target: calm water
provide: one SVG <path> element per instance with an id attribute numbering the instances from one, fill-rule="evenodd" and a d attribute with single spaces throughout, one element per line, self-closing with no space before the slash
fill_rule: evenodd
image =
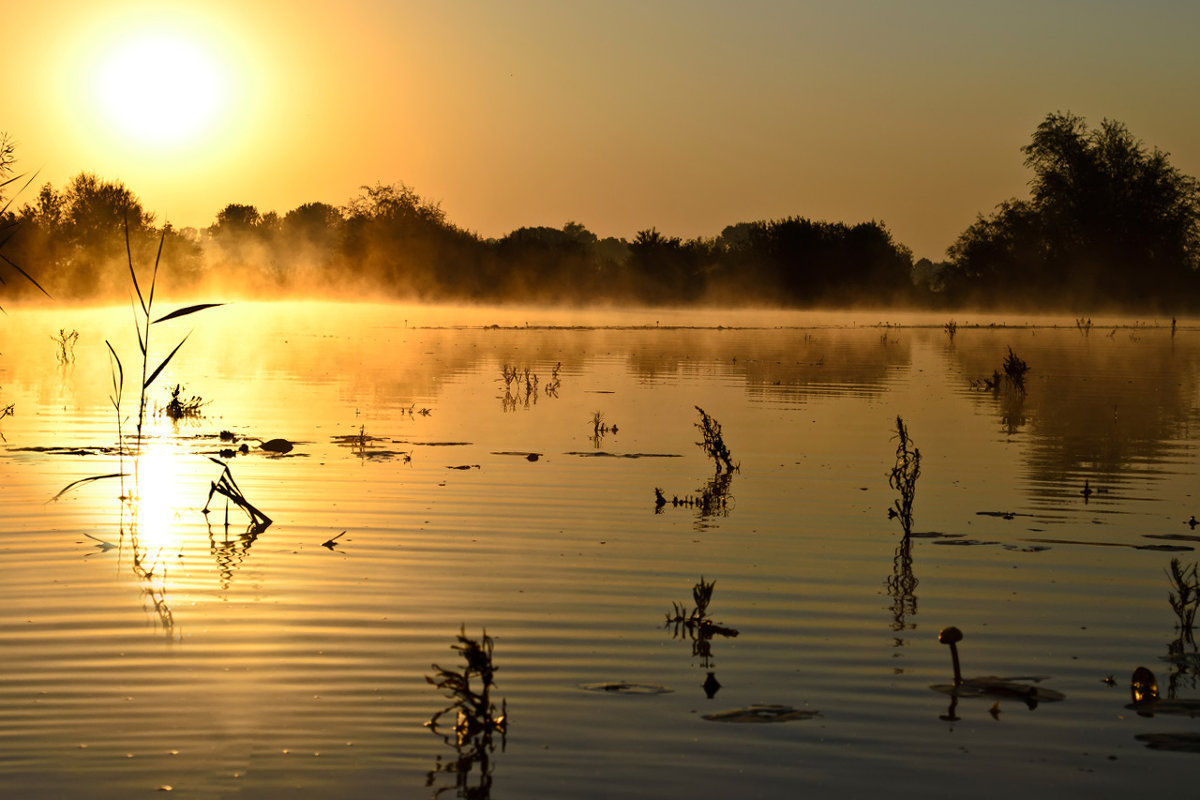
<path id="1" fill-rule="evenodd" d="M 1100 320 L 1086 337 L 1068 320 L 1007 318 L 1020 327 L 972 327 L 967 315 L 952 341 L 938 318 L 726 312 L 570 312 L 242 303 L 156 326 L 151 348 L 157 363 L 189 329 L 192 336 L 150 390 L 145 442 L 136 465 L 119 458 L 107 338 L 127 369 L 122 428 L 128 442 L 136 421 L 137 349 L 127 310 L 12 310 L 0 323 L 0 407 L 13 404 L 0 444 L 0 796 L 130 798 L 167 786 L 187 797 L 487 797 L 635 797 L 924 796 L 952 785 L 981 798 L 1192 790 L 1200 754 L 1148 748 L 1138 734 L 1200 734 L 1200 720 L 1128 710 L 1130 672 L 1144 664 L 1176 698 L 1198 698 L 1196 646 L 1178 638 L 1165 571 L 1172 557 L 1194 562 L 1197 464 L 1200 328 Z M 507 701 L 508 727 L 485 762 L 466 760 L 423 724 L 451 702 L 425 680 L 434 667 L 460 668 L 454 638 L 464 624 L 468 636 L 495 638 L 496 698 Z M 964 673 L 1038 676 L 1067 699 L 1030 709 L 1018 699 L 950 698 L 929 687 L 951 680 L 950 655 L 936 635 L 947 624 L 961 627 Z M 889 510 L 896 415 L 902 416 L 923 456 L 909 559 Z M 729 477 L 723 506 L 655 506 L 654 491 L 695 498 L 714 477 L 714 466 L 697 445 L 698 405 L 717 419 L 740 470 Z M 708 615 L 740 635 L 712 637 L 707 653 L 663 623 L 701 577 L 716 581 Z M 211 459 L 246 440 L 250 452 L 224 459 L 245 497 L 274 523 L 253 535 L 247 515 L 218 496 L 201 512 L 222 468 Z M 781 704 L 818 715 L 776 724 L 723 724 L 703 716 L 752 704 Z M 1009 346 L 1030 365 L 1026 396 L 971 387 L 1002 363 Z M 203 401 L 198 414 L 174 423 L 162 413 L 174 384 Z M 672 689 L 655 695 L 586 691 L 581 685 L 623 681 Z M 58 331 L 79 331 L 73 362 L 59 363 Z M 124 471 L 125 503 L 120 479 L 87 480 L 52 501 L 72 481 Z M 285 455 L 256 447 L 278 437 L 295 444 Z M 709 699 L 702 685 L 710 672 L 722 687 Z"/>

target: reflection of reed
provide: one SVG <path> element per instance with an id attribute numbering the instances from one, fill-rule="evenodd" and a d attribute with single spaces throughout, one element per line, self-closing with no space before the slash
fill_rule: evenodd
<path id="1" fill-rule="evenodd" d="M 425 725 L 456 751 L 455 758 L 444 760 L 439 754 L 433 769 L 427 773 L 426 786 L 434 788 L 432 798 L 454 789 L 457 797 L 484 800 L 489 799 L 493 781 L 493 768 L 491 757 L 495 750 L 494 734 L 499 733 L 502 752 L 506 742 L 507 720 L 506 701 L 498 712 L 490 697 L 496 667 L 492 663 L 494 642 L 485 629 L 480 641 L 467 638 L 464 625 L 457 637 L 457 644 L 450 646 L 460 653 L 466 663 L 461 672 L 433 665 L 436 675 L 426 677 L 427 682 L 445 691 L 452 703 L 432 716 Z M 454 711 L 455 721 L 452 732 L 439 728 L 440 717 Z M 454 775 L 454 786 L 435 787 L 439 774 Z M 480 683 L 478 692 L 472 686 L 472 677 Z M 476 782 L 471 784 L 476 765 L 479 769 Z"/>
<path id="2" fill-rule="evenodd" d="M 1001 422 L 1007 435 L 1012 436 L 1020 432 L 1021 427 L 1027 423 L 1027 417 L 1025 413 L 1025 402 L 1026 396 L 1025 391 L 1003 393 L 1000 403 L 1001 411 Z"/>
<path id="3" fill-rule="evenodd" d="M 911 536 L 904 534 L 897 548 L 893 563 L 893 572 L 887 581 L 888 592 L 892 600 L 891 610 L 893 616 L 892 631 L 896 633 L 895 642 L 897 647 L 904 646 L 903 631 L 915 629 L 915 623 L 908 620 L 908 616 L 917 614 L 917 597 L 915 592 L 919 582 L 913 572 Z"/>
<path id="4" fill-rule="evenodd" d="M 229 590 L 234 573 L 247 556 L 252 545 L 257 539 L 260 532 L 254 524 L 249 525 L 246 531 L 231 538 L 228 520 L 223 526 L 223 538 L 218 540 L 206 518 L 206 523 L 210 554 L 214 557 L 218 570 L 222 590 Z"/>
<path id="5" fill-rule="evenodd" d="M 128 533 L 132 573 L 139 579 L 139 589 L 145 601 L 149 602 L 149 609 L 153 611 L 167 639 L 174 639 L 174 618 L 167 599 L 167 572 L 166 561 L 162 557 L 162 547 L 151 553 L 149 548 L 142 545 L 139 535 L 137 498 L 130 498 L 122 501 L 120 527 L 122 541 Z M 125 517 L 127 503 L 129 507 L 130 515 L 127 525 Z"/>
<path id="6" fill-rule="evenodd" d="M 1168 653 L 1165 659 L 1172 665 L 1167 679 L 1167 699 L 1175 700 L 1180 684 L 1185 683 L 1191 688 L 1195 688 L 1200 674 L 1200 655 L 1194 635 L 1194 623 L 1197 612 L 1200 608 L 1200 566 L 1195 561 L 1185 565 L 1177 558 L 1172 558 L 1166 573 L 1172 585 L 1168 597 L 1172 610 L 1176 617 L 1176 636 L 1168 645 Z"/>

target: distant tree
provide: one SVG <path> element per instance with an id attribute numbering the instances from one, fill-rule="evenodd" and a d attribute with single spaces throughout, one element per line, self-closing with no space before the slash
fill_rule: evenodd
<path id="1" fill-rule="evenodd" d="M 92 297 L 120 286 L 128 272 L 125 244 L 125 232 L 127 226 L 135 259 L 144 259 L 157 242 L 152 215 L 145 211 L 136 195 L 121 182 L 101 180 L 91 173 L 81 173 L 69 181 L 61 193 L 48 184 L 42 187 L 34 204 L 25 206 L 18 216 L 18 229 L 12 245 L 23 261 L 36 265 L 48 292 L 61 297 Z"/>
<path id="2" fill-rule="evenodd" d="M 792 217 L 781 220 L 741 223 L 725 228 L 720 240 L 726 249 L 720 283 L 723 291 L 753 300 L 771 300 L 792 305 L 811 305 L 821 303 L 845 303 L 861 301 L 888 302 L 912 293 L 912 252 L 893 241 L 890 232 L 879 222 L 860 223 L 852 226 Z"/>
<path id="3" fill-rule="evenodd" d="M 454 296 L 476 297 L 494 291 L 496 286 L 481 273 L 477 238 L 449 224 L 438 203 L 426 200 L 405 184 L 367 186 L 344 207 L 345 226 L 344 257 L 357 273 L 359 280 L 374 290 L 427 298 Z"/>
<path id="4" fill-rule="evenodd" d="M 323 245 L 340 237 L 344 221 L 341 211 L 334 206 L 319 202 L 309 202 L 301 205 L 286 213 L 282 220 L 282 232 L 285 238 L 299 240 L 315 245 Z"/>
<path id="5" fill-rule="evenodd" d="M 699 240 L 685 244 L 681 238 L 665 236 L 655 228 L 640 230 L 629 246 L 629 258 L 627 264 L 633 289 L 639 301 L 654 303 L 668 303 L 693 300 L 703 295 L 706 287 L 701 261 L 705 254 L 703 245 Z"/>
<path id="6" fill-rule="evenodd" d="M 225 236 L 237 237 L 253 233 L 258 230 L 264 218 L 254 205 L 234 204 L 229 204 L 218 212 L 214 225 L 210 227 L 210 234 L 217 238 Z"/>
<path id="7" fill-rule="evenodd" d="M 1089 129 L 1084 119 L 1069 113 L 1051 113 L 1036 129 L 1029 144 L 1022 148 L 1026 166 L 1033 170 L 1030 199 L 1003 202 L 991 216 L 980 216 L 948 250 L 963 289 L 975 288 L 1002 301 L 1023 290 L 1047 303 L 1131 303 L 1141 306 L 1176 305 L 1181 298 L 1198 299 L 1196 270 L 1200 265 L 1200 182 L 1172 167 L 1165 152 L 1148 149 L 1119 122 L 1104 120 L 1098 129 Z"/>
<path id="8" fill-rule="evenodd" d="M 5 197 L 7 185 L 15 179 L 11 177 L 15 161 L 15 144 L 6 132 L 0 132 L 0 202 Z M 4 203 L 5 210 L 8 204 Z"/>

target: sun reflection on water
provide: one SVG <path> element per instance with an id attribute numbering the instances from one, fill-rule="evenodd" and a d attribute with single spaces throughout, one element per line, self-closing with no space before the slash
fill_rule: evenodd
<path id="1" fill-rule="evenodd" d="M 131 504 L 133 512 L 132 525 L 141 548 L 147 552 L 178 550 L 179 544 L 174 533 L 180 480 L 179 460 L 185 456 L 175 442 L 158 438 L 145 441 L 135 467 L 135 486 Z"/>

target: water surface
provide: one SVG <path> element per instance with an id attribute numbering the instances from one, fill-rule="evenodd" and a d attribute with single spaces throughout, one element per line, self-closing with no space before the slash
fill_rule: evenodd
<path id="1" fill-rule="evenodd" d="M 189 329 L 192 336 L 149 390 L 144 440 L 133 464 L 138 349 L 126 309 L 13 310 L 0 326 L 0 404 L 15 411 L 0 422 L 0 550 L 6 569 L 0 592 L 0 789 L 6 797 L 126 797 L 168 786 L 194 797 L 418 797 L 475 786 L 494 797 L 774 797 L 805 790 L 824 796 L 917 796 L 958 784 L 983 797 L 1088 793 L 1101 798 L 1193 786 L 1197 754 L 1148 748 L 1138 734 L 1200 734 L 1200 721 L 1129 710 L 1128 677 L 1138 664 L 1155 670 L 1164 693 L 1197 698 L 1195 645 L 1178 638 L 1165 571 L 1172 557 L 1196 561 L 1194 529 L 1200 330 L 1187 322 L 1110 320 L 1083 334 L 1069 319 L 962 319 L 952 339 L 937 318 L 876 314 L 460 309 L 314 304 L 240 304 L 154 327 L 151 354 L 160 361 Z M 496 696 L 507 700 L 508 731 L 485 762 L 456 764 L 456 750 L 423 725 L 450 702 L 426 681 L 435 663 L 454 668 L 459 627 L 495 638 Z M 1067 699 L 1030 708 L 1017 699 L 950 699 L 929 687 L 950 681 L 950 655 L 936 635 L 947 624 L 963 629 L 962 668 L 970 675 L 1040 675 Z M 923 457 L 909 548 L 888 514 L 896 416 L 903 417 Z M 707 652 L 663 624 L 701 578 L 716 581 L 709 615 L 739 635 L 711 638 Z M 722 505 L 695 505 L 717 472 L 697 443 L 698 405 L 718 420 L 740 470 L 725 477 Z M 704 714 L 770 703 L 820 713 L 808 719 L 757 725 L 704 720 Z M 1026 393 L 972 386 L 1000 366 L 1010 347 L 1030 365 Z M 208 493 L 223 468 L 273 524 L 255 533 L 245 512 Z M 176 384 L 203 403 L 197 415 L 173 422 L 163 411 Z M 127 370 L 119 442 L 107 339 Z M 669 688 L 658 695 L 586 691 L 582 685 L 623 681 Z M 73 361 L 59 362 L 58 331 L 79 330 Z M 295 444 L 285 455 L 257 448 L 275 437 Z M 72 481 L 125 471 L 129 476 L 84 482 L 52 501 Z M 655 488 L 686 503 L 655 508 Z M 702 685 L 711 673 L 721 686 L 710 699 Z"/>

